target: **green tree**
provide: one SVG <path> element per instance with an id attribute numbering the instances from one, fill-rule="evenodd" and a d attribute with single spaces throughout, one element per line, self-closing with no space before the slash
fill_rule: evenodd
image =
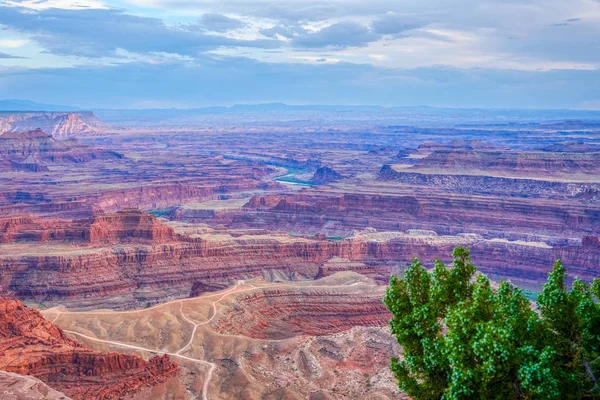
<path id="1" fill-rule="evenodd" d="M 403 359 L 392 358 L 390 366 L 401 388 L 415 399 L 537 399 L 600 398 L 597 378 L 600 368 L 600 308 L 594 298 L 600 296 L 600 281 L 596 280 L 592 286 L 576 279 L 570 292 L 564 285 L 566 273 L 559 260 L 556 264 L 538 299 L 537 313 L 521 290 L 504 281 L 495 289 L 486 276 L 477 272 L 466 249 L 456 248 L 453 253 L 454 259 L 452 269 L 437 259 L 432 271 L 427 271 L 417 258 L 401 278 L 392 275 L 384 300 L 392 315 L 390 322 L 391 331 L 403 349 Z"/>

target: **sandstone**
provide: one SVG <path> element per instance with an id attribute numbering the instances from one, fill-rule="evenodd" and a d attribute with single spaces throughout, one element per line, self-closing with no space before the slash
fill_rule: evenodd
<path id="1" fill-rule="evenodd" d="M 147 384 L 158 384 L 167 377 L 177 373 L 179 367 L 170 361 L 168 356 L 156 357 L 147 362 L 139 356 L 95 351 L 87 348 L 76 341 L 67 337 L 63 331 L 51 322 L 44 319 L 39 312 L 25 307 L 20 301 L 7 298 L 0 298 L 0 370 L 23 375 L 30 375 L 38 378 L 54 389 L 61 391 L 74 399 L 106 399 L 119 398 L 126 394 L 134 392 Z"/>
<path id="2" fill-rule="evenodd" d="M 450 141 L 441 143 L 431 141 L 423 143 L 419 145 L 417 151 L 421 153 L 432 153 L 438 151 L 446 152 L 449 151 L 484 151 L 497 150 L 499 146 L 492 145 L 481 140 L 465 139 L 455 139 Z"/>
<path id="3" fill-rule="evenodd" d="M 172 298 L 194 296 L 226 287 L 237 280 L 261 277 L 270 281 L 281 280 L 315 279 L 343 271 L 357 272 L 384 284 L 392 273 L 400 271 L 416 256 L 430 263 L 436 256 L 448 261 L 453 247 L 460 245 L 471 248 L 476 265 L 486 272 L 532 283 L 542 283 L 556 258 L 561 258 L 571 273 L 587 280 L 597 276 L 597 266 L 600 261 L 600 249 L 592 237 L 550 245 L 534 238 L 522 239 L 490 237 L 480 234 L 444 234 L 422 229 L 409 229 L 405 232 L 370 229 L 360 230 L 342 239 L 329 239 L 323 235 L 312 237 L 293 236 L 257 230 L 235 235 L 210 231 L 203 233 L 176 233 L 174 229 L 151 215 L 135 210 L 124 211 L 69 223 L 25 217 L 10 218 L 1 225 L 0 237 L 6 243 L 0 246 L 0 289 L 21 298 L 48 304 L 62 304 L 78 308 L 103 307 L 120 309 L 144 306 Z M 346 216 L 353 200 L 347 199 L 343 208 L 337 211 L 333 208 L 309 210 L 311 214 L 326 212 L 331 221 L 338 212 Z M 371 198 L 372 207 L 382 210 L 393 208 L 398 212 L 400 203 Z M 298 223 L 307 209 L 297 203 L 291 209 Z M 277 204 L 278 216 L 290 207 Z M 407 212 L 420 209 L 408 203 Z"/>
<path id="4" fill-rule="evenodd" d="M 10 166 L 14 171 L 27 171 L 36 172 L 49 171 L 48 165 L 60 164 L 83 163 L 96 160 L 120 159 L 124 157 L 120 153 L 96 149 L 80 143 L 77 139 L 59 140 L 39 129 L 26 132 L 6 132 L 0 136 L 0 162 Z"/>
<path id="5" fill-rule="evenodd" d="M 133 242 L 167 242 L 173 240 L 175 236 L 174 230 L 168 226 L 160 222 L 153 215 L 142 212 L 136 209 L 126 209 L 113 214 L 102 214 L 87 219 L 71 221 L 56 219 L 46 219 L 38 218 L 27 215 L 19 215 L 0 218 L 0 243 L 68 241 L 72 243 L 77 242 L 88 244 Z"/>
<path id="6" fill-rule="evenodd" d="M 334 170 L 328 167 L 320 167 L 315 173 L 311 179 L 311 182 L 317 184 L 326 184 L 337 181 L 344 177 Z"/>
<path id="7" fill-rule="evenodd" d="M 91 135 L 103 133 L 108 127 L 91 112 L 17 112 L 11 113 L 4 112 L 0 114 L 0 132 L 21 132 L 34 130 L 39 128 L 47 132 L 56 137 L 66 136 Z"/>
<path id="8" fill-rule="evenodd" d="M 554 238 L 569 238 L 574 243 L 581 240 L 581 232 L 600 234 L 600 209 L 597 204 L 569 201 L 558 199 L 533 199 L 483 197 L 466 194 L 445 193 L 441 195 L 433 193 L 396 194 L 382 193 L 328 193 L 320 191 L 278 197 L 269 196 L 269 205 L 263 205 L 263 200 L 259 198 L 251 200 L 246 207 L 246 212 L 234 219 L 233 226 L 269 227 L 278 231 L 335 232 L 350 232 L 371 227 L 385 231 L 404 231 L 410 229 L 422 229 L 433 230 L 441 234 L 476 233 L 488 238 L 500 237 L 512 240 L 545 241 Z M 544 235 L 539 234 L 543 229 Z"/>
<path id="9" fill-rule="evenodd" d="M 38 379 L 31 376 L 22 375 L 0 371 L 0 397 L 4 400 L 71 400 L 66 395 L 51 388 Z"/>
<path id="10" fill-rule="evenodd" d="M 554 153 L 546 152 L 498 151 L 480 151 L 458 150 L 442 151 L 436 150 L 418 162 L 414 168 L 423 169 L 434 169 L 443 170 L 447 173 L 455 170 L 473 173 L 479 171 L 512 173 L 528 176 L 548 176 L 578 173 L 600 173 L 600 153 L 596 152 L 572 153 L 558 152 Z"/>
<path id="11" fill-rule="evenodd" d="M 153 242 L 163 243 L 173 240 L 175 235 L 174 230 L 170 227 L 160 222 L 154 216 L 140 211 L 136 209 L 126 209 L 114 214 L 100 215 L 89 220 L 89 226 L 85 226 L 84 238 L 91 243 L 105 242 L 114 243 L 121 243 L 131 240 L 137 241 L 142 240 Z"/>
<path id="12" fill-rule="evenodd" d="M 516 177 L 493 176 L 465 173 L 438 173 L 415 171 L 409 168 L 397 170 L 392 165 L 384 165 L 379 172 L 378 179 L 383 181 L 400 183 L 422 188 L 429 187 L 467 194 L 503 197 L 507 194 L 513 194 L 512 197 L 531 198 L 573 198 L 586 203 L 596 203 L 600 196 L 600 183 L 592 181 L 588 182 L 572 182 L 548 179 Z"/>
<path id="13" fill-rule="evenodd" d="M 381 300 L 383 293 L 378 291 L 366 294 L 358 293 L 351 294 L 324 288 L 309 291 L 284 289 L 278 290 L 265 290 L 253 295 L 244 296 L 238 299 L 235 307 L 215 323 L 218 331 L 230 334 L 244 335 L 254 338 L 282 339 L 300 335 L 322 336 L 345 331 L 356 326 L 387 326 L 390 315 Z"/>

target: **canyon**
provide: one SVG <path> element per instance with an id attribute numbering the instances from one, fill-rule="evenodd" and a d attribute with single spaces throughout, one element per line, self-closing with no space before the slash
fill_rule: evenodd
<path id="1" fill-rule="evenodd" d="M 99 119 L 91 112 L 10 112 L 0 111 L 0 133 L 11 132 L 25 132 L 40 129 L 53 136 L 58 137 L 101 134 L 107 130 L 108 126 Z"/>
<path id="2" fill-rule="evenodd" d="M 401 274 L 416 256 L 429 266 L 437 258 L 449 263 L 454 246 L 469 247 L 475 265 L 494 280 L 507 279 L 531 292 L 538 292 L 555 260 L 561 258 L 570 276 L 589 281 L 600 274 L 600 127 L 593 121 L 530 120 L 515 114 L 515 124 L 477 116 L 471 121 L 450 123 L 447 116 L 408 123 L 381 116 L 312 120 L 229 113 L 211 117 L 188 114 L 159 121 L 161 114 L 103 112 L 111 125 L 86 112 L 0 113 L 0 216 L 0 304 L 4 311 L 0 317 L 0 392 L 4 387 L 31 388 L 31 399 L 43 392 L 58 398 L 195 399 L 403 399 L 388 368 L 389 358 L 401 354 L 386 325 L 390 315 L 381 302 L 390 274 Z"/>
<path id="3" fill-rule="evenodd" d="M 89 349 L 72 339 L 68 338 L 62 330 L 42 317 L 38 311 L 27 308 L 19 301 L 2 297 L 0 301 L 0 313 L 2 317 L 0 321 L 0 369 L 6 372 L 34 376 L 74 399 L 96 398 L 101 399 L 119 398 L 128 393 L 136 391 L 138 387 L 158 383 L 177 373 L 177 365 L 171 362 L 167 356 L 151 358 L 148 362 L 137 356 L 125 355 L 117 353 L 104 353 Z"/>
<path id="4" fill-rule="evenodd" d="M 61 307 L 47 309 L 43 313 L 77 338 L 91 345 L 123 351 L 134 350 L 143 353 L 167 354 L 181 367 L 180 384 L 171 388 L 187 395 L 180 398 L 225 399 L 325 399 L 348 398 L 383 399 L 402 398 L 387 367 L 390 353 L 399 350 L 385 327 L 387 311 L 380 301 L 374 301 L 383 294 L 383 287 L 367 278 L 352 272 L 341 272 L 329 277 L 313 281 L 287 282 L 278 283 L 258 279 L 239 281 L 228 289 L 195 297 L 165 302 L 148 308 L 129 311 L 69 311 Z M 292 322 L 272 317 L 273 310 L 277 313 L 278 305 L 285 305 L 284 311 L 296 315 Z M 155 386 L 139 393 L 136 398 L 158 398 L 164 394 Z M 339 302 L 343 298 L 374 299 L 357 310 L 356 303 Z M 251 305 L 252 299 L 270 299 L 275 292 L 281 299 L 276 305 L 263 301 Z M 276 333 L 286 326 L 300 326 L 305 329 L 290 332 L 284 337 Z M 317 308 L 304 304 L 304 300 L 316 298 Z M 375 317 L 367 315 L 370 310 L 378 312 Z M 243 313 L 239 309 L 239 304 L 245 304 Z"/>
<path id="5" fill-rule="evenodd" d="M 75 138 L 64 140 L 59 140 L 39 129 L 26 132 L 6 132 L 0 135 L 0 164 L 12 171 L 37 172 L 49 172 L 51 166 L 63 164 L 83 163 L 98 159 L 103 160 L 119 159 L 123 157 L 118 153 L 90 147 L 81 143 Z"/>

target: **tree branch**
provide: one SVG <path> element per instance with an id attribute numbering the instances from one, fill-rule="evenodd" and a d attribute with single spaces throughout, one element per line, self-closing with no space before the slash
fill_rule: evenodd
<path id="1" fill-rule="evenodd" d="M 595 376 L 590 364 L 585 356 L 583 356 L 582 359 L 586 372 L 588 376 L 594 385 L 593 388 L 595 391 L 598 387 L 598 384 Z"/>

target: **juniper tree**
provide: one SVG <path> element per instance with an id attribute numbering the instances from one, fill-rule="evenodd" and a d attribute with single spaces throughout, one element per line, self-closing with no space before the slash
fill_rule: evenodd
<path id="1" fill-rule="evenodd" d="M 574 281 L 572 291 L 567 291 L 564 284 L 565 271 L 559 261 L 555 266 L 538 299 L 539 313 L 535 311 L 521 290 L 504 281 L 495 289 L 486 276 L 477 272 L 466 249 L 455 248 L 452 269 L 436 259 L 432 272 L 427 271 L 419 260 L 415 259 L 402 278 L 392 276 L 384 300 L 392 315 L 390 322 L 391 331 L 403 349 L 403 359 L 393 358 L 390 366 L 401 388 L 415 399 L 511 399 L 590 398 L 600 396 L 597 379 L 600 362 L 600 308 L 594 301 L 600 294 L 600 281 L 595 281 L 591 287 L 578 279 Z"/>

